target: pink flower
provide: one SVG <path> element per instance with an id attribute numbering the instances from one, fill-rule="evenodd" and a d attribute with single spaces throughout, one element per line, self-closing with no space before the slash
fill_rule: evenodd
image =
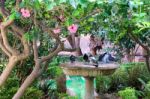
<path id="1" fill-rule="evenodd" d="M 60 28 L 56 28 L 54 30 L 53 28 L 53 32 L 56 34 L 59 34 L 61 30 Z"/>
<path id="2" fill-rule="evenodd" d="M 69 32 L 72 33 L 76 33 L 78 29 L 78 26 L 76 24 L 72 24 L 72 25 L 68 27 Z"/>
<path id="3" fill-rule="evenodd" d="M 27 9 L 22 8 L 21 11 L 22 16 L 26 18 L 30 17 L 30 11 Z"/>

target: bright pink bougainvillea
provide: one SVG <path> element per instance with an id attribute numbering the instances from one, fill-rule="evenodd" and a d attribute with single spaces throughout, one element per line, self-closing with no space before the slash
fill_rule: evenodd
<path id="1" fill-rule="evenodd" d="M 27 9 L 22 8 L 21 11 L 22 16 L 26 18 L 30 17 L 30 11 Z"/>
<path id="2" fill-rule="evenodd" d="M 59 34 L 61 30 L 60 28 L 56 28 L 54 30 L 53 28 L 53 32 L 56 34 Z"/>
<path id="3" fill-rule="evenodd" d="M 68 27 L 69 32 L 72 33 L 76 33 L 78 29 L 78 26 L 76 24 L 72 24 L 72 25 Z"/>

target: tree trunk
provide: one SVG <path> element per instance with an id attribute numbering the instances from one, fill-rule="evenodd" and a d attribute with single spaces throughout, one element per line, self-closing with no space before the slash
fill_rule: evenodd
<path id="1" fill-rule="evenodd" d="M 16 65 L 17 61 L 15 58 L 16 57 L 11 57 L 9 60 L 8 64 L 7 64 L 5 69 L 3 71 L 0 77 L 0 87 L 4 84 L 11 72 L 15 65 Z"/>
<path id="2" fill-rule="evenodd" d="M 18 90 L 16 94 L 14 95 L 12 99 L 20 99 L 21 97 L 21 95 L 22 97 L 25 91 L 32 83 L 41 73 L 40 68 L 40 63 L 39 63 L 35 65 L 35 67 L 31 73 L 26 79 L 19 89 Z"/>
<path id="3" fill-rule="evenodd" d="M 130 51 L 130 49 L 128 49 L 126 50 L 127 60 L 128 62 L 132 62 Z"/>
<path id="4" fill-rule="evenodd" d="M 145 62 L 147 66 L 147 68 L 150 74 L 150 51 L 146 50 L 143 49 L 143 54 L 145 57 Z"/>
<path id="5" fill-rule="evenodd" d="M 149 73 L 150 71 L 150 55 L 147 55 L 146 58 L 146 63 Z"/>

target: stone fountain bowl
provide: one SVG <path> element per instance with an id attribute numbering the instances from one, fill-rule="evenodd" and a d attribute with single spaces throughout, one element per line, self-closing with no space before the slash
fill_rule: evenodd
<path id="1" fill-rule="evenodd" d="M 119 66 L 119 64 L 117 63 L 113 63 L 115 62 L 111 63 L 107 63 L 105 64 L 103 63 L 98 65 L 100 66 L 96 67 L 92 65 L 88 64 L 87 66 L 85 63 L 81 62 L 70 63 L 68 62 L 69 63 L 64 63 L 60 65 L 63 70 L 63 72 L 67 75 L 74 75 L 81 76 L 90 77 L 94 77 L 100 75 L 109 75 L 113 73 L 114 73 L 114 72 Z"/>

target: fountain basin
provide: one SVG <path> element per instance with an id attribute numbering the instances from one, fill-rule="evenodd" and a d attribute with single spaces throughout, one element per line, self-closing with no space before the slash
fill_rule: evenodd
<path id="1" fill-rule="evenodd" d="M 90 77 L 94 77 L 100 75 L 109 75 L 113 73 L 118 67 L 119 64 L 117 63 L 108 63 L 106 64 L 102 63 L 104 64 L 99 64 L 99 66 L 97 67 L 94 66 L 89 64 L 87 66 L 85 63 L 81 62 L 69 63 L 70 62 L 61 64 L 61 68 L 63 69 L 64 74 L 69 75 L 83 76 L 85 77 L 89 76 Z"/>

